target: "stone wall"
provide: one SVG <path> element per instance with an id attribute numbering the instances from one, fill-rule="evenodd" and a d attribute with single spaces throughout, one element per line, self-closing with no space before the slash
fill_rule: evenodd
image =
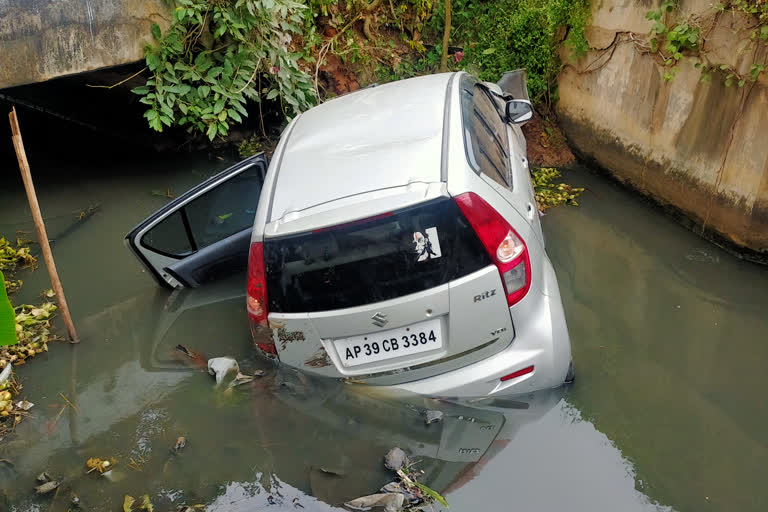
<path id="1" fill-rule="evenodd" d="M 160 0 L 0 0 L 0 88 L 43 81 L 52 78 L 143 60 L 143 42 L 151 39 L 150 29 L 153 21 L 165 28 L 170 21 L 170 9 Z"/>
<path id="2" fill-rule="evenodd" d="M 684 216 L 691 227 L 716 242 L 736 248 L 751 260 L 768 261 L 768 77 L 765 72 L 754 82 L 749 81 L 742 87 L 726 87 L 722 73 L 716 73 L 710 81 L 701 81 L 701 72 L 689 57 L 682 60 L 676 77 L 669 82 L 664 79 L 665 68 L 660 55 L 651 52 L 647 36 L 650 25 L 644 14 L 658 5 L 658 0 L 602 0 L 593 2 L 593 18 L 586 35 L 592 51 L 576 62 L 564 57 L 565 67 L 559 77 L 559 113 L 565 133 L 577 152 L 595 161 L 617 178 Z M 728 14 L 716 15 L 710 0 L 683 0 L 676 19 L 691 19 L 701 26 L 706 40 L 700 53 L 712 62 L 731 66 L 747 76 L 752 62 L 766 62 L 768 52 L 764 44 L 753 41 L 745 18 Z"/>

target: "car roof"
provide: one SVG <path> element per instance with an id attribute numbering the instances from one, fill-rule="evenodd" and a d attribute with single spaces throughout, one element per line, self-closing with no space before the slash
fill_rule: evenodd
<path id="1" fill-rule="evenodd" d="M 452 74 L 447 73 L 414 78 L 365 89 L 332 100 L 313 108 L 299 116 L 286 142 L 275 177 L 276 181 L 268 222 L 282 218 L 286 213 L 299 211 L 324 203 L 366 192 L 405 185 L 415 182 L 439 182 L 441 178 L 441 157 L 446 90 Z"/>

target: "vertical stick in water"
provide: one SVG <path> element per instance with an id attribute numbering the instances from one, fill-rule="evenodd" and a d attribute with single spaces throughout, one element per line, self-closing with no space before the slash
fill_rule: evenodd
<path id="1" fill-rule="evenodd" d="M 9 116 L 12 132 L 12 138 L 29 203 L 39 241 L 52 284 L 57 297 L 64 321 L 66 325 L 71 342 L 78 343 L 79 339 L 76 332 L 65 297 L 62 285 L 57 272 L 39 205 L 37 199 L 23 143 L 16 112 L 14 107 Z"/>

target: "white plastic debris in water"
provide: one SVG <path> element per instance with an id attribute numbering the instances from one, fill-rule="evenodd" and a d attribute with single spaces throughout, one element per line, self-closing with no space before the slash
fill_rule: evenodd
<path id="1" fill-rule="evenodd" d="M 208 360 L 208 374 L 215 376 L 217 385 L 221 384 L 228 374 L 232 374 L 233 378 L 240 373 L 239 370 L 239 366 L 236 360 L 230 357 L 216 357 Z"/>
<path id="2" fill-rule="evenodd" d="M 25 400 L 21 401 L 19 401 L 16 405 L 16 407 L 22 409 L 23 411 L 27 411 L 33 407 L 34 403 L 29 402 Z"/>
<path id="3" fill-rule="evenodd" d="M 360 510 L 367 510 L 373 507 L 384 507 L 384 512 L 398 512 L 402 511 L 405 500 L 405 495 L 397 493 L 381 493 L 358 498 L 344 504 L 349 508 Z"/>
<path id="4" fill-rule="evenodd" d="M 2 372 L 0 372 L 0 386 L 7 382 L 10 378 L 12 371 L 12 364 L 8 363 Z"/>

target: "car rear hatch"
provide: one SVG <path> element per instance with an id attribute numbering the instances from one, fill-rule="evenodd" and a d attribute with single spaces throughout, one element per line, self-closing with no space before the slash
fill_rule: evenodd
<path id="1" fill-rule="evenodd" d="M 451 197 L 440 197 L 360 220 L 287 235 L 266 238 L 263 243 L 269 325 L 277 354 L 282 362 L 318 374 L 364 381 L 373 384 L 394 384 L 420 379 L 455 369 L 488 357 L 508 346 L 514 335 L 509 309 L 498 269 L 457 203 Z"/>

